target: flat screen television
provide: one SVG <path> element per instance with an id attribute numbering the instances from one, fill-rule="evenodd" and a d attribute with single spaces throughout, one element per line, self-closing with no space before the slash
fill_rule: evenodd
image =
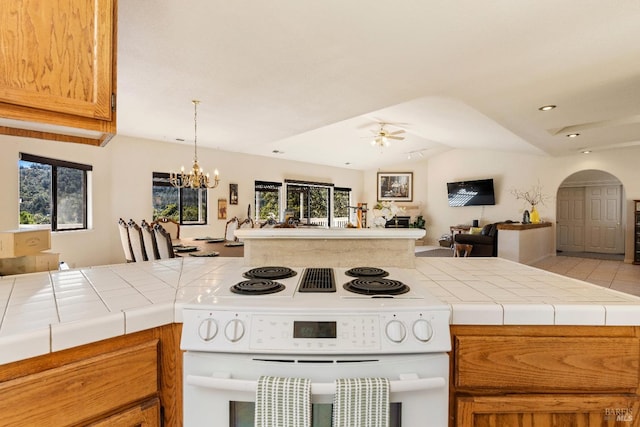
<path id="1" fill-rule="evenodd" d="M 448 197 L 449 206 L 455 207 L 470 206 L 495 205 L 495 200 L 493 179 L 476 180 L 453 182 L 447 183 Z"/>

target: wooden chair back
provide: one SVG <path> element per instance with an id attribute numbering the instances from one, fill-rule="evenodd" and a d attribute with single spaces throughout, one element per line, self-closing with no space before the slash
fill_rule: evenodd
<path id="1" fill-rule="evenodd" d="M 170 218 L 165 217 L 161 217 L 157 219 L 154 223 L 159 224 L 163 227 L 166 232 L 170 234 L 172 239 L 176 240 L 180 238 L 180 224 L 174 220 Z"/>

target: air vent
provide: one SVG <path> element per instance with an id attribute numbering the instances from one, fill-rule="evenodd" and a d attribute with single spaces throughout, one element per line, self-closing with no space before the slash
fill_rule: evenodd
<path id="1" fill-rule="evenodd" d="M 333 269 L 329 268 L 307 268 L 305 271 L 301 281 L 301 284 L 299 288 L 299 292 L 336 292 L 335 280 L 334 279 Z"/>

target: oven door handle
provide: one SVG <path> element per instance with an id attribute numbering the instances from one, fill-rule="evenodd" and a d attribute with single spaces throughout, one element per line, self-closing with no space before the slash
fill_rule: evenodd
<path id="1" fill-rule="evenodd" d="M 192 375 L 187 375 L 186 380 L 187 384 L 199 387 L 218 389 L 228 391 L 250 392 L 255 393 L 257 389 L 257 381 L 228 378 L 222 378 Z M 399 380 L 394 380 L 390 381 L 390 393 L 397 393 L 428 390 L 442 388 L 446 386 L 446 381 L 444 377 L 418 378 L 414 375 L 410 375 L 411 379 Z M 311 395 L 334 395 L 336 392 L 335 382 L 329 383 L 311 383 Z"/>

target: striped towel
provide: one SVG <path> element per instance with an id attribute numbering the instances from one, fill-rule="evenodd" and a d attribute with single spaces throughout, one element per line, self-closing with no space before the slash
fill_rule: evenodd
<path id="1" fill-rule="evenodd" d="M 389 381 L 385 378 L 349 378 L 336 380 L 336 393 L 333 408 L 333 427 L 389 427 Z"/>
<path id="2" fill-rule="evenodd" d="M 301 378 L 287 378 L 268 376 L 261 376 L 258 381 L 256 396 L 255 419 L 255 427 L 311 427 L 311 380 Z"/>

